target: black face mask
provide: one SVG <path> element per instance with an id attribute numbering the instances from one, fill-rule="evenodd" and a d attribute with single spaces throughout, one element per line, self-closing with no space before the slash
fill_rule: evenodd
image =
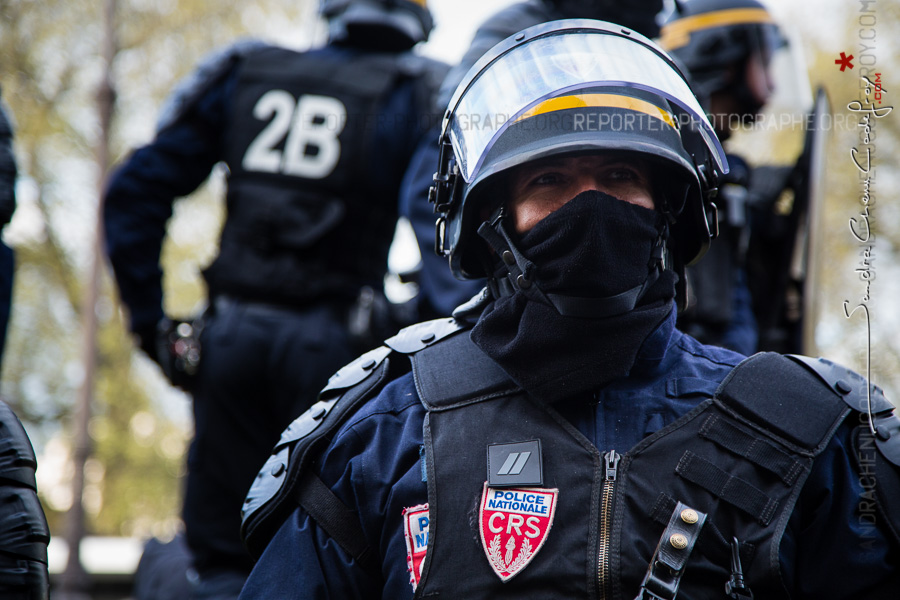
<path id="1" fill-rule="evenodd" d="M 496 247 L 501 236 L 526 263 L 526 287 L 518 286 L 489 305 L 470 334 L 473 341 L 508 373 L 513 380 L 536 397 L 551 401 L 596 388 L 628 373 L 643 341 L 671 311 L 677 277 L 672 271 L 660 271 L 661 251 L 666 233 L 664 218 L 656 211 L 637 206 L 594 190 L 580 194 L 520 237 L 507 235 L 502 219 L 495 224 L 499 237 L 479 231 Z M 626 303 L 607 300 L 628 296 Z"/>

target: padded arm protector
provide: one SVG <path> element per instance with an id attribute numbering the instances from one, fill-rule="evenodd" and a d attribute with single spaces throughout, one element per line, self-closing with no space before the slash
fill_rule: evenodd
<path id="1" fill-rule="evenodd" d="M 48 598 L 49 580 L 47 549 L 49 541 L 49 529 L 42 507 L 38 498 L 35 477 L 36 461 L 33 449 L 27 434 L 16 416 L 5 402 L 0 401 L 0 597 L 7 599 L 37 600 Z"/>
<path id="2" fill-rule="evenodd" d="M 322 482 L 311 481 L 306 475 L 313 475 L 308 466 L 329 442 L 332 436 L 363 402 L 375 395 L 386 382 L 389 366 L 388 356 L 392 351 L 386 347 L 379 347 L 365 354 L 336 373 L 321 393 L 317 402 L 287 428 L 250 488 L 242 510 L 241 536 L 251 556 L 258 559 L 277 530 L 301 501 L 304 491 L 320 493 L 312 495 L 321 499 Z M 357 548 L 354 539 L 342 540 L 340 530 L 346 530 L 346 522 L 330 528 L 327 523 L 322 527 L 358 561 L 366 552 L 367 548 Z M 313 506 L 306 509 L 312 515 L 323 514 Z M 340 517 L 344 512 L 339 505 L 335 515 Z"/>

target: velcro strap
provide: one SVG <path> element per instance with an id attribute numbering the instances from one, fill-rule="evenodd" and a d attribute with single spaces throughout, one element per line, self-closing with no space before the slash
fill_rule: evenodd
<path id="1" fill-rule="evenodd" d="M 711 462 L 698 456 L 690 451 L 686 451 L 676 467 L 676 473 L 685 479 L 702 487 L 717 497 L 742 510 L 764 525 L 768 525 L 774 515 L 778 505 L 778 501 L 771 498 L 748 482 L 721 469 Z"/>
<path id="2" fill-rule="evenodd" d="M 706 438 L 721 447 L 748 460 L 779 477 L 788 486 L 792 486 L 804 469 L 804 465 L 790 454 L 764 438 L 759 437 L 729 421 L 713 414 L 704 422 L 699 433 L 700 437 Z"/>
<path id="3" fill-rule="evenodd" d="M 309 471 L 303 475 L 296 492 L 298 504 L 308 513 L 310 517 L 362 567 L 369 572 L 376 573 L 380 570 L 375 554 L 367 544 L 357 512 L 347 507 L 313 472 Z"/>

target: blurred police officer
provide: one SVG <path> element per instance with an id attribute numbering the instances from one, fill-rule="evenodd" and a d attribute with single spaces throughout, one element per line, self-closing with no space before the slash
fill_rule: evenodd
<path id="1" fill-rule="evenodd" d="M 458 277 L 487 278 L 487 290 L 447 318 L 412 326 L 335 374 L 316 404 L 287 429 L 247 496 L 243 529 L 249 549 L 260 556 L 241 599 L 270 598 L 643 598 L 892 598 L 900 581 L 897 490 L 900 485 L 900 422 L 879 390 L 859 376 L 828 361 L 763 353 L 747 360 L 730 350 L 701 344 L 675 328 L 676 305 L 685 298 L 680 280 L 685 264 L 700 258 L 710 241 L 711 196 L 727 165 L 723 150 L 684 76 L 661 49 L 637 33 L 609 23 L 576 19 L 538 25 L 500 43 L 471 70 L 448 105 L 433 196 L 440 216 L 437 244 Z"/>
<path id="2" fill-rule="evenodd" d="M 17 169 L 12 142 L 14 134 L 12 124 L 7 114 L 5 103 L 0 99 L 0 229 L 4 228 L 10 221 L 16 208 L 15 186 L 17 175 Z M 15 262 L 14 251 L 0 239 L 0 359 L 2 357 L 5 346 L 7 328 L 11 311 L 12 291 Z"/>
<path id="3" fill-rule="evenodd" d="M 688 71 L 693 89 L 709 113 L 719 139 L 725 142 L 731 137 L 733 128 L 754 122 L 773 92 L 773 78 L 768 69 L 773 55 L 785 41 L 769 12 L 757 0 L 686 0 L 675 2 L 675 8 L 662 27 L 660 43 Z M 717 204 L 720 240 L 698 264 L 688 269 L 689 304 L 679 318 L 679 327 L 705 343 L 722 345 L 747 355 L 757 351 L 759 334 L 748 281 L 746 258 L 751 232 L 749 200 L 751 169 L 745 160 L 734 154 L 728 154 L 730 172 L 721 183 Z"/>
<path id="4" fill-rule="evenodd" d="M 239 538 L 240 505 L 255 474 L 285 425 L 308 407 L 330 373 L 361 349 L 348 322 L 358 298 L 370 299 L 381 290 L 397 216 L 398 190 L 404 169 L 430 117 L 434 91 L 445 72 L 444 66 L 409 52 L 432 30 L 432 18 L 424 0 L 326 0 L 320 10 L 328 22 L 330 38 L 327 46 L 303 53 L 255 42 L 239 43 L 205 62 L 174 94 L 161 118 L 155 140 L 134 152 L 113 175 L 104 200 L 107 250 L 140 347 L 160 365 L 173 384 L 192 392 L 195 434 L 190 448 L 183 518 L 199 581 L 197 597 L 235 597 L 252 563 Z M 163 313 L 159 256 L 174 200 L 195 190 L 219 161 L 228 167 L 227 213 L 217 257 L 204 272 L 209 294 L 209 309 L 201 325 L 170 320 Z"/>
<path id="5" fill-rule="evenodd" d="M 41 600 L 48 597 L 49 581 L 47 548 L 49 541 L 49 528 L 37 494 L 35 475 L 36 460 L 33 448 L 27 434 L 18 418 L 4 401 L 0 399 L 0 597 L 12 600 Z M 0 228 L 9 222 L 16 207 L 15 186 L 17 171 L 12 143 L 13 129 L 4 104 L 0 99 Z M 13 250 L 0 241 L 0 359 L 2 355 L 11 305 L 14 259 Z"/>
<path id="6" fill-rule="evenodd" d="M 600 19 L 621 24 L 649 37 L 655 37 L 660 30 L 655 20 L 663 5 L 662 0 L 633 0 L 626 3 L 613 0 L 527 0 L 512 4 L 486 19 L 479 27 L 462 59 L 449 72 L 441 85 L 437 109 L 438 113 L 442 112 L 459 83 L 480 57 L 497 43 L 517 32 L 537 24 L 565 18 L 583 18 Z M 413 226 L 420 247 L 422 264 L 418 274 L 419 294 L 416 300 L 423 319 L 449 315 L 456 306 L 472 297 L 483 285 L 483 281 L 462 281 L 454 277 L 447 268 L 443 257 L 436 256 L 433 247 L 435 214 L 432 206 L 426 201 L 439 151 L 439 125 L 425 139 L 413 158 L 403 184 L 401 210 Z"/>

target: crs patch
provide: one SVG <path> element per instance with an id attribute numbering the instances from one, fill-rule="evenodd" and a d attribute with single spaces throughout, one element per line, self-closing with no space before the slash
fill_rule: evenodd
<path id="1" fill-rule="evenodd" d="M 502 581 L 507 581 L 523 570 L 532 560 L 545 542 L 553 523 L 558 494 L 558 489 L 532 488 L 491 488 L 485 481 L 479 516 L 481 542 L 490 566 Z"/>
<path id="2" fill-rule="evenodd" d="M 428 542 L 429 532 L 429 518 L 428 503 L 403 509 L 404 530 L 407 550 L 407 567 L 410 574 L 410 581 L 414 592 L 421 579 Z"/>

